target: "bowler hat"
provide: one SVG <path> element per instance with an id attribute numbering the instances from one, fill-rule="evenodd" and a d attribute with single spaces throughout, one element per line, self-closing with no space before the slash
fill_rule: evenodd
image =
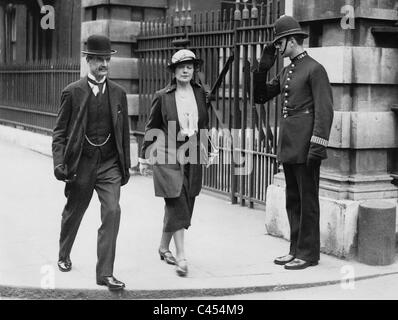
<path id="1" fill-rule="evenodd" d="M 288 36 L 295 35 L 299 35 L 304 38 L 308 38 L 308 34 L 301 29 L 300 25 L 294 18 L 290 16 L 284 15 L 279 18 L 275 23 L 274 34 L 274 38 L 273 43 L 274 43 L 280 39 Z"/>
<path id="2" fill-rule="evenodd" d="M 82 51 L 83 54 L 94 55 L 111 55 L 116 53 L 117 51 L 111 49 L 111 43 L 109 38 L 103 35 L 95 34 L 97 35 L 91 35 L 87 40 L 87 50 Z"/>
<path id="3" fill-rule="evenodd" d="M 166 68 L 170 71 L 174 71 L 176 66 L 179 64 L 186 62 L 192 62 L 196 67 L 200 66 L 203 62 L 203 60 L 201 59 L 196 58 L 195 54 L 190 50 L 186 49 L 182 49 L 178 51 L 172 56 L 171 61 Z"/>

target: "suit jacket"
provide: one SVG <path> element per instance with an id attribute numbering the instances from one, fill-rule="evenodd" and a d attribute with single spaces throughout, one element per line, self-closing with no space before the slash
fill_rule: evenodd
<path id="1" fill-rule="evenodd" d="M 150 114 L 145 129 L 145 135 L 141 150 L 140 158 L 149 160 L 152 156 L 153 169 L 153 178 L 155 191 L 155 195 L 159 197 L 170 198 L 176 198 L 181 194 L 184 178 L 184 165 L 178 161 L 178 151 L 182 145 L 186 144 L 186 141 L 179 141 L 178 134 L 180 130 L 175 96 L 176 84 L 175 78 L 168 86 L 155 93 L 152 103 Z M 191 168 L 188 183 L 188 192 L 191 197 L 197 196 L 200 192 L 202 185 L 202 166 L 200 163 L 200 133 L 189 141 L 193 141 L 191 150 L 196 149 L 196 164 L 190 164 Z M 191 81 L 198 109 L 198 129 L 207 129 L 209 120 L 205 93 L 204 89 L 197 83 Z M 154 144 L 154 136 L 156 136 L 156 141 Z M 154 156 L 157 160 L 153 160 Z"/>
<path id="2" fill-rule="evenodd" d="M 74 179 L 82 152 L 85 132 L 87 123 L 88 99 L 92 91 L 88 84 L 87 76 L 67 86 L 63 91 L 61 97 L 61 104 L 53 134 L 52 150 L 54 167 L 62 164 L 65 168 L 68 179 Z M 113 130 L 122 176 L 122 185 L 127 183 L 130 176 L 129 172 L 130 164 L 130 137 L 126 94 L 123 88 L 111 80 L 107 79 L 107 87 L 106 91 L 109 96 L 111 111 Z"/>
<path id="3" fill-rule="evenodd" d="M 331 86 L 326 72 L 324 67 L 305 53 L 300 59 L 293 59 L 291 64 L 282 69 L 281 73 L 269 82 L 266 82 L 266 72 L 260 72 L 254 73 L 254 99 L 256 103 L 263 103 L 271 99 L 279 94 L 282 94 L 282 115 L 279 134 L 277 155 L 280 162 L 293 164 L 298 163 L 305 163 L 308 155 L 324 159 L 328 157 L 326 151 L 333 119 L 333 100 Z"/>

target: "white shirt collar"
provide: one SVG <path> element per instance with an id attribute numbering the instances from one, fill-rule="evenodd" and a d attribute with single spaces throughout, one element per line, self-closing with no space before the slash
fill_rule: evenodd
<path id="1" fill-rule="evenodd" d="M 88 73 L 88 76 L 90 79 L 99 83 L 101 83 L 105 82 L 106 78 L 106 76 L 105 76 L 99 81 L 97 81 L 95 77 L 90 73 Z"/>
<path id="2" fill-rule="evenodd" d="M 106 85 L 106 81 L 105 83 L 106 77 L 105 75 L 99 82 L 98 82 L 94 76 L 92 74 L 88 73 L 88 76 L 90 79 L 99 83 L 104 83 L 102 91 L 102 95 L 103 94 L 105 93 Z M 94 95 L 97 96 L 98 92 L 99 92 L 99 88 L 98 86 L 94 84 L 89 81 L 88 82 L 88 83 L 90 87 L 91 88 Z"/>

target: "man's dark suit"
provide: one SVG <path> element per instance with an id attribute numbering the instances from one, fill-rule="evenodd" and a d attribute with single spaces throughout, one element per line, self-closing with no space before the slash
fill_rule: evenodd
<path id="1" fill-rule="evenodd" d="M 53 145 L 52 143 L 54 167 L 60 164 L 64 164 L 66 169 L 68 179 L 72 179 L 76 173 L 77 168 L 81 155 L 84 138 L 85 129 L 87 122 L 87 103 L 91 93 L 91 88 L 89 87 L 87 77 L 80 80 L 69 85 L 63 90 L 61 100 L 61 105 L 56 124 L 53 133 Z M 119 85 L 112 81 L 107 80 L 107 89 L 106 91 L 109 95 L 112 113 L 112 118 L 115 134 L 116 145 L 122 172 L 122 185 L 126 184 L 129 179 L 130 155 L 130 142 L 129 127 L 127 107 L 127 100 L 125 92 Z"/>
<path id="2" fill-rule="evenodd" d="M 102 224 L 98 232 L 98 246 L 97 279 L 104 276 L 111 276 L 113 272 L 113 266 L 115 255 L 115 249 L 120 217 L 119 199 L 120 195 L 120 186 L 126 184 L 129 179 L 130 155 L 130 140 L 126 93 L 120 86 L 110 80 L 106 80 L 106 89 L 102 99 L 109 118 L 107 123 L 110 130 L 111 138 L 106 146 L 109 146 L 106 156 L 99 147 L 93 147 L 88 144 L 86 137 L 89 126 L 97 128 L 98 123 L 105 123 L 88 114 L 95 112 L 92 104 L 96 99 L 86 77 L 67 86 L 62 93 L 61 105 L 53 133 L 53 144 L 52 144 L 54 167 L 63 166 L 67 180 L 65 188 L 65 193 L 67 200 L 62 216 L 59 259 L 64 259 L 68 258 L 82 218 L 90 202 L 94 189 L 97 193 L 101 204 L 101 218 Z"/>

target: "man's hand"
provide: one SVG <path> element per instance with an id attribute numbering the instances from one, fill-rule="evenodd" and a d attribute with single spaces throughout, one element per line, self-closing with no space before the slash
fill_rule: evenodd
<path id="1" fill-rule="evenodd" d="M 313 155 L 308 155 L 307 158 L 306 164 L 307 168 L 311 170 L 321 165 L 321 158 L 318 157 Z"/>
<path id="2" fill-rule="evenodd" d="M 66 177 L 66 171 L 63 165 L 59 165 L 61 166 L 57 166 L 54 170 L 54 174 L 57 180 L 64 181 L 65 181 Z"/>
<path id="3" fill-rule="evenodd" d="M 276 50 L 275 46 L 271 43 L 272 44 L 269 44 L 264 48 L 261 56 L 259 65 L 258 70 L 260 72 L 268 72 L 271 68 L 275 62 L 276 58 Z"/>
<path id="4" fill-rule="evenodd" d="M 144 176 L 147 176 L 148 174 L 149 165 L 144 163 L 140 163 L 139 166 L 140 174 Z"/>

